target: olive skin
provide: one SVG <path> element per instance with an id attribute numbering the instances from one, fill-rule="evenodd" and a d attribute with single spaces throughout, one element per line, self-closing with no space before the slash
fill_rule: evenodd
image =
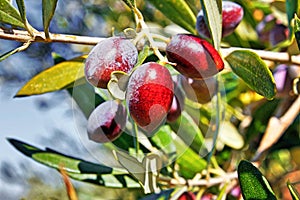
<path id="1" fill-rule="evenodd" d="M 92 49 L 87 58 L 85 64 L 85 70 L 84 68 L 86 80 L 93 86 L 105 89 L 107 88 L 107 84 L 111 77 L 111 73 L 114 71 L 122 71 L 126 73 L 129 73 L 137 62 L 138 52 L 135 46 L 131 42 L 130 40 L 120 37 L 111 37 L 105 39 L 101 41 Z"/>
<path id="2" fill-rule="evenodd" d="M 197 79 L 204 79 L 215 75 L 224 68 L 224 63 L 221 57 L 218 52 L 210 43 L 205 40 L 193 35 L 187 34 L 177 34 L 172 37 L 170 42 L 167 45 L 166 50 L 166 54 L 169 61 L 175 63 L 174 68 L 178 71 L 183 75 L 190 78 Z"/>
<path id="3" fill-rule="evenodd" d="M 234 2 L 226 1 L 222 1 L 222 37 L 228 36 L 229 35 L 234 31 L 241 21 L 243 17 L 244 13 L 244 11 L 242 7 L 238 4 Z M 205 21 L 203 10 L 200 10 L 197 16 L 196 27 L 197 30 L 200 35 L 200 36 L 204 37 L 211 38 L 210 33 L 206 24 Z"/>
<path id="4" fill-rule="evenodd" d="M 117 101 L 110 100 L 101 104 L 95 108 L 88 118 L 87 131 L 89 139 L 95 142 L 100 143 L 104 143 L 113 141 L 119 137 L 123 131 L 125 127 L 127 119 L 127 113 L 125 107 Z"/>
<path id="5" fill-rule="evenodd" d="M 196 200 L 196 195 L 193 193 L 189 191 L 187 191 L 183 193 L 178 199 L 179 200 Z"/>
<path id="6" fill-rule="evenodd" d="M 168 112 L 171 106 L 174 93 L 174 87 L 171 75 L 169 71 L 164 67 L 154 62 L 148 62 L 138 67 L 132 74 L 129 80 L 126 95 L 126 99 L 130 114 L 133 119 L 142 130 L 150 137 L 155 131 L 164 122 Z"/>
<path id="7" fill-rule="evenodd" d="M 217 81 L 215 77 L 211 77 L 207 79 L 201 80 L 196 80 L 182 76 L 180 76 L 180 82 L 182 86 L 184 92 L 187 98 L 195 102 L 197 102 L 201 104 L 205 104 L 211 101 L 212 97 L 216 94 L 216 88 Z"/>
<path id="8" fill-rule="evenodd" d="M 181 114 L 183 109 L 184 109 L 184 95 L 182 91 L 178 86 L 178 81 L 177 81 L 175 82 L 174 83 L 174 94 L 172 102 L 171 107 L 167 115 L 167 122 L 171 123 L 175 121 L 179 118 Z"/>

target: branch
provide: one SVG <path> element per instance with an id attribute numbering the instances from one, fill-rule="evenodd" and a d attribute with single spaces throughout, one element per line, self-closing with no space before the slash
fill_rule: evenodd
<path id="1" fill-rule="evenodd" d="M 159 177 L 159 180 L 163 182 L 166 182 L 171 185 L 177 185 L 175 186 L 183 185 L 187 185 L 193 187 L 201 186 L 208 187 L 209 187 L 227 182 L 237 179 L 238 177 L 237 171 L 235 171 L 233 172 L 225 173 L 224 175 L 217 177 L 212 177 L 208 179 L 190 179 L 188 180 L 171 178 L 167 177 Z"/>
<path id="2" fill-rule="evenodd" d="M 103 37 L 98 37 L 80 36 L 76 35 L 58 34 L 49 33 L 50 37 L 51 38 L 46 38 L 45 33 L 43 32 L 34 32 L 34 36 L 32 37 L 28 32 L 23 30 L 7 29 L 0 28 L 0 37 L 1 39 L 12 40 L 25 43 L 26 42 L 30 41 L 35 42 L 42 42 L 49 43 L 54 42 L 69 43 L 78 44 L 91 45 L 95 45 L 102 40 L 106 38 Z"/>
<path id="3" fill-rule="evenodd" d="M 277 142 L 284 133 L 286 129 L 290 126 L 298 115 L 300 111 L 300 96 L 297 97 L 297 98 L 282 117 L 278 118 L 279 117 L 274 116 L 270 118 L 264 135 L 262 139 L 255 155 L 252 161 L 256 161 L 258 165 L 259 164 L 259 160 L 263 154 L 265 152 L 274 144 Z"/>
<path id="4" fill-rule="evenodd" d="M 260 56 L 263 60 L 276 61 L 274 62 L 288 63 L 298 65 L 300 65 L 300 55 L 290 55 L 286 52 L 277 52 L 262 50 L 258 50 L 247 48 L 232 47 L 228 48 L 223 48 L 221 49 L 221 53 L 225 56 L 229 55 L 232 52 L 236 50 L 248 50 L 254 52 Z"/>
<path id="5" fill-rule="evenodd" d="M 95 45 L 105 38 L 103 37 L 96 37 L 82 36 L 74 35 L 60 34 L 56 34 L 50 33 L 50 39 L 46 38 L 45 33 L 43 32 L 35 32 L 33 37 L 26 31 L 22 30 L 10 29 L 5 29 L 0 27 L 0 39 L 12 40 L 22 42 L 24 43 L 30 40 L 33 42 L 47 42 L 45 43 L 57 42 L 77 44 L 88 45 Z M 248 48 L 228 47 L 230 48 L 221 48 L 221 53 L 224 57 L 236 50 L 249 50 L 254 52 L 259 55 L 262 59 L 267 60 L 293 64 L 300 65 L 300 55 L 290 55 L 286 52 L 276 52 L 261 50 L 250 49 Z M 164 51 L 166 47 L 166 43 L 162 42 L 155 42 L 156 46 L 161 50 Z"/>

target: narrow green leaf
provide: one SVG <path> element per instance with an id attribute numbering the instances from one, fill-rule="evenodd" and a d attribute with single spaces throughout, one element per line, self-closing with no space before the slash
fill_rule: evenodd
<path id="1" fill-rule="evenodd" d="M 256 167 L 248 161 L 243 160 L 239 163 L 238 168 L 238 176 L 242 192 L 243 198 L 246 200 L 252 200 L 256 199 L 263 200 L 275 200 L 277 199 L 268 182 L 266 179 Z"/>
<path id="2" fill-rule="evenodd" d="M 8 24 L 19 27 L 24 28 L 25 28 L 25 26 L 21 17 L 18 11 L 11 5 L 9 1 L 5 0 L 0 0 L 0 22 Z"/>
<path id="3" fill-rule="evenodd" d="M 116 160 L 139 182 L 140 185 L 144 187 L 145 177 L 145 169 L 141 162 L 140 162 L 135 158 L 123 152 L 113 150 L 114 155 Z"/>
<path id="4" fill-rule="evenodd" d="M 17 5 L 19 10 L 20 15 L 23 22 L 25 24 L 27 20 L 26 17 L 26 11 L 25 7 L 24 0 L 16 0 Z"/>
<path id="5" fill-rule="evenodd" d="M 171 126 L 166 125 L 164 126 L 163 126 L 155 133 L 153 137 L 150 138 L 154 145 L 165 154 L 168 156 L 168 160 L 170 163 L 174 161 L 176 158 L 176 147 L 174 143 L 173 144 L 173 139 L 170 133 L 172 131 L 170 127 Z"/>
<path id="6" fill-rule="evenodd" d="M 154 0 L 149 0 L 151 4 L 152 4 L 159 10 L 168 18 L 176 24 L 180 26 L 193 34 L 196 33 L 195 28 L 196 21 L 196 17 L 192 11 L 187 3 L 183 0 L 175 0 L 177 1 L 171 0 L 166 0 L 162 1 Z"/>
<path id="7" fill-rule="evenodd" d="M 34 146 L 25 143 L 15 139 L 8 139 L 9 142 L 18 150 L 25 155 L 38 162 L 49 167 L 59 170 L 62 166 L 66 172 L 67 172 L 68 176 L 76 180 L 87 182 L 109 187 L 124 188 L 122 187 L 136 188 L 140 187 L 138 183 L 125 171 L 118 170 L 99 164 L 97 164 L 80 159 L 73 157 L 68 156 L 55 151 L 50 149 L 42 150 Z"/>
<path id="8" fill-rule="evenodd" d="M 175 122 L 171 123 L 170 122 L 170 126 L 174 132 L 176 132 L 179 137 L 187 144 L 185 145 L 189 145 L 191 149 L 193 149 L 197 154 L 201 152 L 199 151 L 204 151 L 205 149 L 203 145 L 204 143 L 204 139 L 203 135 L 201 131 L 190 115 L 185 111 L 183 111 L 180 116 Z"/>
<path id="9" fill-rule="evenodd" d="M 220 129 L 218 139 L 225 144 L 230 147 L 234 149 L 241 149 L 244 145 L 244 140 L 243 138 L 237 129 L 231 122 L 227 121 L 224 121 L 220 123 Z"/>
<path id="10" fill-rule="evenodd" d="M 132 9 L 136 7 L 136 0 L 123 0 L 124 3 Z"/>
<path id="11" fill-rule="evenodd" d="M 31 158 L 36 161 L 52 168 L 58 169 L 62 166 L 67 172 L 75 173 L 92 174 L 109 174 L 114 173 L 113 168 L 107 167 L 103 165 L 96 164 L 79 159 L 62 154 L 53 150 L 48 149 L 46 150 L 42 150 L 36 147 L 18 140 L 14 139 L 8 139 L 9 142 L 18 150 L 25 155 Z"/>
<path id="12" fill-rule="evenodd" d="M 249 87 L 259 94 L 269 99 L 273 99 L 276 94 L 276 87 L 274 78 L 271 72 L 264 62 L 256 53 L 246 50 L 237 50 L 228 55 L 225 59 L 229 64 L 235 74 L 239 76 Z"/>
<path id="13" fill-rule="evenodd" d="M 113 151 L 114 154 L 116 159 L 132 176 L 136 178 L 144 189 L 144 193 L 151 193 L 156 192 L 154 193 L 160 192 L 160 190 L 157 185 L 157 180 L 159 173 L 160 170 L 162 166 L 161 160 L 159 156 L 155 154 L 150 153 L 144 157 L 142 162 L 140 162 L 134 157 L 129 155 L 129 154 L 119 151 Z"/>
<path id="14" fill-rule="evenodd" d="M 114 150 L 113 152 L 116 159 L 122 166 L 136 177 L 136 179 L 142 182 L 144 181 L 144 176 L 145 170 L 141 162 L 140 162 L 135 158 L 124 152 L 120 151 L 116 151 Z"/>
<path id="15" fill-rule="evenodd" d="M 143 64 L 143 63 L 147 58 L 149 56 L 153 54 L 153 52 L 148 45 L 145 45 L 142 50 L 140 53 L 139 51 L 138 60 L 135 66 L 136 67 L 137 67 Z"/>
<path id="16" fill-rule="evenodd" d="M 211 34 L 212 39 L 214 46 L 217 50 L 220 48 L 220 44 L 222 36 L 222 1 L 220 0 L 200 0 L 202 7 L 206 23 L 207 23 L 209 30 Z"/>
<path id="17" fill-rule="evenodd" d="M 173 126 L 182 132 L 178 134 L 178 132 L 175 134 L 170 127 L 170 125 L 166 125 L 160 128 L 159 130 L 151 139 L 159 149 L 161 149 L 164 154 L 167 154 L 169 163 L 170 165 L 174 160 L 180 167 L 179 172 L 186 178 L 193 178 L 196 174 L 201 172 L 202 170 L 206 168 L 207 163 L 204 159 L 199 156 L 199 152 L 194 152 L 190 146 L 191 142 L 192 141 L 188 141 L 195 137 L 195 132 L 190 139 L 190 133 L 187 133 L 185 140 L 183 142 L 184 131 L 189 131 L 191 132 L 196 131 L 193 126 L 189 126 L 183 123 L 182 127 L 188 127 L 190 128 L 183 129 Z M 185 141 L 188 143 L 187 145 Z M 199 147 L 196 148 L 199 149 Z M 191 118 L 186 118 L 189 119 Z"/>
<path id="18" fill-rule="evenodd" d="M 46 38 L 49 38 L 49 29 L 50 23 L 54 15 L 57 3 L 57 0 L 43 0 L 42 3 L 42 8 L 43 22 L 44 30 Z"/>
<path id="19" fill-rule="evenodd" d="M 300 200 L 300 194 L 299 193 L 294 186 L 294 185 L 289 182 L 287 182 L 287 186 L 289 190 L 293 200 Z"/>
<path id="20" fill-rule="evenodd" d="M 300 20 L 296 14 L 295 13 L 294 20 L 294 32 L 296 40 L 298 47 L 299 50 L 300 48 Z"/>
<path id="21" fill-rule="evenodd" d="M 16 97 L 35 95 L 60 90 L 65 88 L 75 81 L 80 79 L 84 77 L 83 66 L 84 68 L 84 61 L 87 56 L 81 56 L 74 59 L 68 61 L 62 62 L 47 69 L 43 71 L 34 77 L 30 80 L 20 89 L 16 95 Z"/>
<path id="22" fill-rule="evenodd" d="M 125 174 L 116 175 L 110 174 L 104 174 L 100 175 L 94 174 L 83 174 L 73 173 L 69 172 L 68 175 L 71 178 L 79 181 L 91 183 L 102 186 L 116 188 L 139 188 L 141 187 L 140 184 L 129 175 Z"/>
<path id="23" fill-rule="evenodd" d="M 179 172 L 183 175 L 182 176 L 188 179 L 192 178 L 198 173 L 199 173 L 206 168 L 207 164 L 206 160 L 202 158 L 184 143 L 177 135 L 172 135 L 176 133 L 170 133 L 174 139 L 173 140 L 174 143 L 176 147 L 177 153 L 177 157 L 176 162 L 179 166 L 180 168 Z"/>
<path id="24" fill-rule="evenodd" d="M 92 112 L 98 105 L 104 101 L 99 95 L 95 94 L 95 92 L 94 87 L 89 84 L 90 83 L 85 82 L 84 84 L 74 85 L 70 88 L 67 88 L 67 90 L 78 106 L 85 116 L 87 118 L 89 117 Z"/>
<path id="25" fill-rule="evenodd" d="M 277 98 L 271 101 L 267 101 L 259 106 L 253 113 L 252 116 L 252 120 L 246 131 L 245 137 L 246 135 L 245 143 L 249 143 L 253 138 L 258 136 L 259 134 L 263 134 L 265 131 L 270 118 L 271 117 L 273 116 L 281 101 L 281 100 Z"/>
<path id="26" fill-rule="evenodd" d="M 299 1 L 297 0 L 287 0 L 285 1 L 286 7 L 286 12 L 288 21 L 289 33 L 290 38 L 293 34 L 293 26 L 292 21 L 294 17 L 295 14 L 300 14 L 299 11 Z"/>
<path id="27" fill-rule="evenodd" d="M 29 24 L 27 19 L 26 16 L 26 12 L 24 0 L 16 0 L 17 4 L 20 14 L 22 20 L 24 25 L 25 25 L 25 27 L 29 34 L 32 36 L 34 35 L 33 32 L 34 28 Z"/>

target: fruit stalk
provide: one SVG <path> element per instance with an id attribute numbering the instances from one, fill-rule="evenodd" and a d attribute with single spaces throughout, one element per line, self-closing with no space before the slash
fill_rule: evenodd
<path id="1" fill-rule="evenodd" d="M 137 8 L 133 8 L 133 10 L 135 17 L 137 28 L 138 29 L 137 32 L 139 32 L 139 27 L 141 30 L 142 34 L 144 34 L 147 38 L 154 53 L 159 59 L 162 63 L 161 64 L 163 65 L 167 63 L 168 63 L 167 59 L 162 55 L 157 46 L 156 46 L 152 36 L 150 32 L 149 33 L 149 28 L 145 22 L 142 14 Z"/>

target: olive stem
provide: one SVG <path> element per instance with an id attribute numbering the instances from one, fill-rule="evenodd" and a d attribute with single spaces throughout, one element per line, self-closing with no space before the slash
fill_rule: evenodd
<path id="1" fill-rule="evenodd" d="M 36 32 L 33 38 L 27 31 L 14 29 L 5 29 L 0 27 L 0 39 L 12 40 L 25 43 L 29 41 L 34 42 L 41 42 L 50 43 L 57 42 L 74 44 L 91 45 L 95 45 L 107 37 L 97 37 L 83 36 L 73 35 L 61 34 L 49 33 L 51 39 L 47 39 L 44 32 Z M 225 57 L 235 50 L 249 50 L 257 54 L 264 60 L 274 61 L 276 62 L 293 64 L 300 65 L 300 55 L 291 55 L 287 52 L 276 52 L 264 50 L 260 50 L 248 48 L 234 47 L 227 47 L 225 48 L 221 48 L 220 51 L 224 57 Z M 156 47 L 161 51 L 165 51 L 166 46 L 166 42 L 155 42 Z"/>
<path id="2" fill-rule="evenodd" d="M 143 32 L 148 40 L 152 49 L 154 53 L 162 63 L 163 65 L 166 64 L 174 64 L 168 62 L 167 58 L 164 57 L 159 50 L 159 49 L 155 43 L 154 39 L 153 38 L 151 33 L 150 33 L 148 25 L 145 22 L 142 13 L 136 8 L 134 8 L 133 11 L 134 12 L 137 26 L 139 29 L 139 25 L 141 29 L 141 32 Z"/>
<path id="3" fill-rule="evenodd" d="M 300 96 L 298 96 L 293 103 L 285 113 L 285 114 L 280 117 L 274 116 L 272 116 L 269 120 L 266 130 L 258 148 L 252 160 L 255 161 L 258 166 L 262 163 L 260 161 L 263 156 L 265 152 L 269 150 L 271 146 L 275 144 L 281 137 L 285 132 L 285 131 L 294 121 L 298 115 L 300 111 Z"/>
<path id="4" fill-rule="evenodd" d="M 191 179 L 185 180 L 181 179 L 177 179 L 173 178 L 160 176 L 158 181 L 165 182 L 170 185 L 174 185 L 179 186 L 187 185 L 191 187 L 200 186 L 206 187 L 210 187 L 216 185 L 224 183 L 237 179 L 238 177 L 237 171 L 233 171 L 235 172 L 229 172 L 217 177 L 212 177 L 209 179 L 197 179 L 199 180 Z"/>
<path id="5" fill-rule="evenodd" d="M 170 38 L 164 36 L 159 34 L 153 33 L 151 33 L 152 38 L 154 38 L 162 41 L 166 43 L 169 43 L 170 42 Z"/>
<path id="6" fill-rule="evenodd" d="M 135 139 L 134 142 L 135 144 L 136 156 L 138 156 L 140 148 L 139 140 L 138 137 L 139 139 L 138 133 L 138 129 L 137 125 L 131 117 L 131 121 L 133 128 L 134 135 Z"/>

